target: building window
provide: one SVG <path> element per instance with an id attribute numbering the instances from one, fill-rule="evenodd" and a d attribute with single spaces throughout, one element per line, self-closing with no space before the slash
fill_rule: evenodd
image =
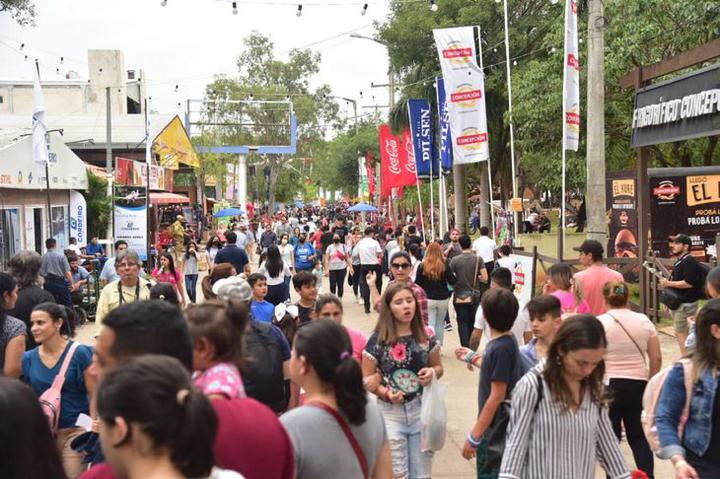
<path id="1" fill-rule="evenodd" d="M 7 208 L 0 210 L 0 261 L 3 265 L 7 265 L 8 261 L 18 252 L 21 250 L 21 236 L 19 208 Z"/>
<path id="2" fill-rule="evenodd" d="M 52 233 L 51 237 L 57 240 L 58 250 L 62 251 L 69 244 L 68 231 L 69 227 L 67 210 L 67 206 L 52 206 L 51 209 L 52 229 Z"/>

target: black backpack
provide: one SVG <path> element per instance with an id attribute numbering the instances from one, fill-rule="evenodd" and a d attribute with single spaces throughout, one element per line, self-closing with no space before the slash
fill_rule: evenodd
<path id="1" fill-rule="evenodd" d="M 245 337 L 246 359 L 242 377 L 245 389 L 248 396 L 257 400 L 268 406 L 274 411 L 279 413 L 285 411 L 287 404 L 285 393 L 283 369 L 283 362 L 281 348 L 273 334 L 271 324 L 257 321 L 253 321 L 249 330 Z"/>

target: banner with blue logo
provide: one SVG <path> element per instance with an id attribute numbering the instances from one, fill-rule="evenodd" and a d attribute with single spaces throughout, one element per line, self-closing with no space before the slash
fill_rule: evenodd
<path id="1" fill-rule="evenodd" d="M 449 119 L 449 114 L 446 101 L 446 94 L 443 77 L 436 77 L 436 84 L 437 100 L 439 124 L 439 148 L 438 146 L 440 165 L 444 175 L 451 174 L 453 162 L 452 141 Z"/>
<path id="2" fill-rule="evenodd" d="M 434 144 L 434 129 L 431 106 L 427 100 L 423 99 L 410 99 L 408 102 L 408 108 L 410 128 L 415 159 L 417 176 L 420 179 L 437 178 L 439 169 L 436 152 Z"/>

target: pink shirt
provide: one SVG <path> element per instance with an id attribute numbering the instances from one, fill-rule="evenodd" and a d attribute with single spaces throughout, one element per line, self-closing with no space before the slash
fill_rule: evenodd
<path id="1" fill-rule="evenodd" d="M 589 313 L 590 309 L 588 302 L 584 299 L 577 305 L 575 294 L 569 291 L 557 290 L 550 294 L 554 296 L 561 302 L 561 311 L 563 315 L 582 314 Z"/>
<path id="2" fill-rule="evenodd" d="M 587 301 L 590 307 L 590 312 L 595 315 L 600 315 L 607 311 L 602 291 L 605 284 L 610 281 L 624 281 L 622 274 L 604 265 L 593 265 L 579 272 L 574 275 L 575 280 L 580 282 L 583 296 Z"/>
<path id="3" fill-rule="evenodd" d="M 219 363 L 203 371 L 196 371 L 193 375 L 193 385 L 207 396 L 212 395 L 223 395 L 228 399 L 245 398 L 246 396 L 243 383 L 239 372 L 236 366 L 230 363 Z"/>
<path id="4" fill-rule="evenodd" d="M 353 356 L 358 362 L 362 363 L 362 353 L 365 348 L 367 341 L 366 335 L 362 332 L 356 329 L 346 326 L 344 326 L 350 338 L 352 344 L 353 350 Z"/>
<path id="5" fill-rule="evenodd" d="M 646 355 L 651 338 L 657 337 L 657 333 L 654 325 L 646 315 L 634 312 L 629 309 L 613 309 L 597 317 L 605 328 L 608 345 L 604 360 L 606 369 L 605 374 L 606 379 L 619 378 L 642 380 L 648 380 L 649 373 Z M 630 338 L 630 334 L 637 345 L 637 347 Z M 643 351 L 642 356 L 638 347 Z M 621 327 L 615 320 L 619 320 Z M 623 326 L 628 332 L 623 331 Z"/>

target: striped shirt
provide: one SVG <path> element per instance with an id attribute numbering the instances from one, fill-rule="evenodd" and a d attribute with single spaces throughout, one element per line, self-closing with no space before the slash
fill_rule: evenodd
<path id="1" fill-rule="evenodd" d="M 513 391 L 511 412 L 506 445 L 498 479 L 595 479 L 595 461 L 598 460 L 610 479 L 630 478 L 627 465 L 621 452 L 617 439 L 612 430 L 607 408 L 601 408 L 591 400 L 589 390 L 585 394 L 582 403 L 576 412 L 566 411 L 562 404 L 552 400 L 548 385 L 543 377 L 543 396 L 538 406 L 537 412 L 533 413 L 538 396 L 538 375 L 531 373 L 525 375 L 517 384 Z M 534 368 L 541 372 L 542 363 Z"/>

